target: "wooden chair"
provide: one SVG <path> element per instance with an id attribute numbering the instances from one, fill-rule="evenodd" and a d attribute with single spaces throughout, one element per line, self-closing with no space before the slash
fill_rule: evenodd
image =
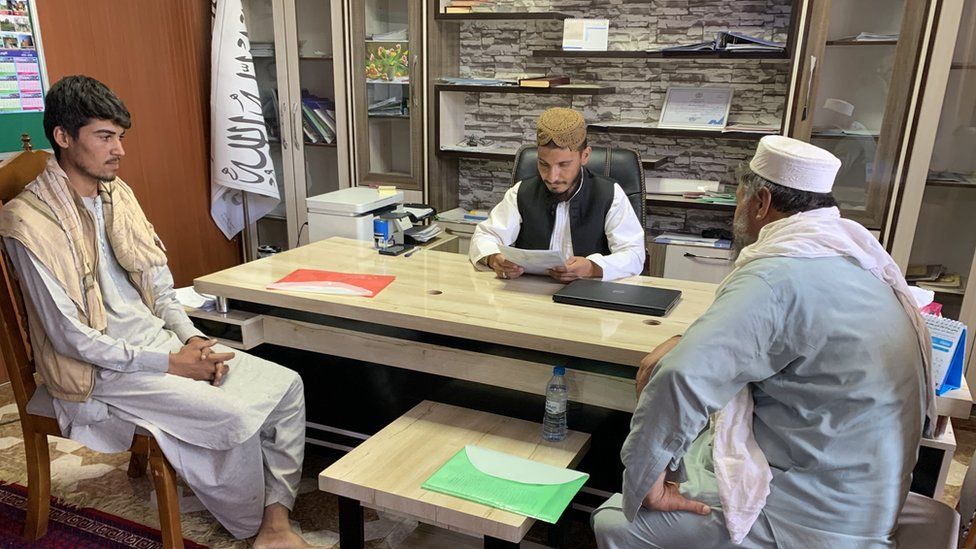
<path id="1" fill-rule="evenodd" d="M 23 298 L 16 280 L 16 272 L 11 268 L 5 250 L 1 264 L 4 285 L 0 290 L 0 357 L 10 377 L 23 431 L 28 474 L 28 502 L 24 536 L 30 540 L 38 540 L 46 534 L 49 521 L 51 481 L 48 435 L 63 437 L 55 417 L 52 400 L 43 385 L 38 386 L 34 376 L 35 367 L 31 354 Z M 131 478 L 145 475 L 147 459 L 157 495 L 163 545 L 167 548 L 184 548 L 180 522 L 179 503 L 176 489 L 175 472 L 164 456 L 156 441 L 146 432 L 137 432 L 133 439 L 128 473 Z M 42 151 L 33 151 L 26 134 L 22 138 L 25 150 L 0 165 L 0 204 L 13 198 L 43 170 L 49 154 Z"/>

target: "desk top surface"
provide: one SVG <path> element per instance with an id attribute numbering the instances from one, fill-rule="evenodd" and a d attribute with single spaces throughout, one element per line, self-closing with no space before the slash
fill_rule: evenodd
<path id="1" fill-rule="evenodd" d="M 408 514 L 439 526 L 492 536 L 514 542 L 520 541 L 535 520 L 499 509 L 421 488 L 422 483 L 464 446 L 471 444 L 559 467 L 572 468 L 581 460 L 590 442 L 590 435 L 571 430 L 561 442 L 547 442 L 541 438 L 541 424 L 429 401 L 424 401 L 365 441 L 319 474 L 319 486 L 321 490 L 357 500 L 369 506 Z"/>
<path id="2" fill-rule="evenodd" d="M 197 291 L 237 300 L 516 347 L 626 365 L 636 366 L 644 355 L 666 339 L 681 333 L 711 305 L 717 285 L 712 284 L 647 277 L 632 277 L 618 282 L 682 290 L 681 300 L 665 318 L 555 303 L 550 296 L 564 286 L 545 277 L 527 275 L 515 280 L 497 279 L 493 272 L 476 271 L 465 255 L 421 249 L 409 257 L 379 255 L 369 242 L 331 238 L 195 279 L 194 285 Z M 395 281 L 373 298 L 267 290 L 266 286 L 301 268 L 397 276 Z"/>

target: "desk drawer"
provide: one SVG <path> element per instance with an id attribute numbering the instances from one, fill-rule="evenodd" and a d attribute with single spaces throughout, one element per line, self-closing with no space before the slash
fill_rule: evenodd
<path id="1" fill-rule="evenodd" d="M 731 250 L 681 245 L 667 245 L 663 277 L 668 278 L 700 282 L 719 283 L 733 270 L 733 262 L 731 258 Z"/>

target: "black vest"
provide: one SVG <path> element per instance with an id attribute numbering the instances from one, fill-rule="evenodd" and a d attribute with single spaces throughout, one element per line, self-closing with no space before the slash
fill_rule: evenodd
<path id="1" fill-rule="evenodd" d="M 596 253 L 607 255 L 611 252 L 605 232 L 605 221 L 614 196 L 614 180 L 597 175 L 582 167 L 583 178 L 580 188 L 574 197 L 569 200 L 569 221 L 574 255 L 584 257 Z M 555 218 L 557 202 L 540 177 L 535 176 L 521 181 L 517 196 L 517 206 L 522 220 L 518 236 L 512 246 L 523 249 L 549 249 Z"/>

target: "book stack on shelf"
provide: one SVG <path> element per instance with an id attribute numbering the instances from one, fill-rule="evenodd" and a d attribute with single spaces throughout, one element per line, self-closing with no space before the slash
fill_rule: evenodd
<path id="1" fill-rule="evenodd" d="M 302 124 L 306 143 L 317 144 L 335 144 L 336 136 L 335 106 L 333 101 L 327 98 L 320 98 L 309 94 L 302 97 Z"/>
<path id="2" fill-rule="evenodd" d="M 269 42 L 252 42 L 250 45 L 250 52 L 253 58 L 269 58 L 274 57 L 275 53 L 274 43 Z"/>
<path id="3" fill-rule="evenodd" d="M 398 97 L 392 97 L 375 101 L 367 106 L 367 112 L 370 117 L 384 117 L 397 118 L 409 116 L 409 109 L 405 106 L 402 98 Z"/>
<path id="4" fill-rule="evenodd" d="M 486 13 L 493 11 L 492 1 L 488 0 L 451 0 L 445 8 L 444 13 L 451 14 Z"/>
<path id="5" fill-rule="evenodd" d="M 932 265 L 910 265 L 906 272 L 905 278 L 909 283 L 913 283 L 920 288 L 941 293 L 962 293 L 964 286 L 962 277 L 957 273 L 947 272 L 945 266 L 937 263 Z"/>

